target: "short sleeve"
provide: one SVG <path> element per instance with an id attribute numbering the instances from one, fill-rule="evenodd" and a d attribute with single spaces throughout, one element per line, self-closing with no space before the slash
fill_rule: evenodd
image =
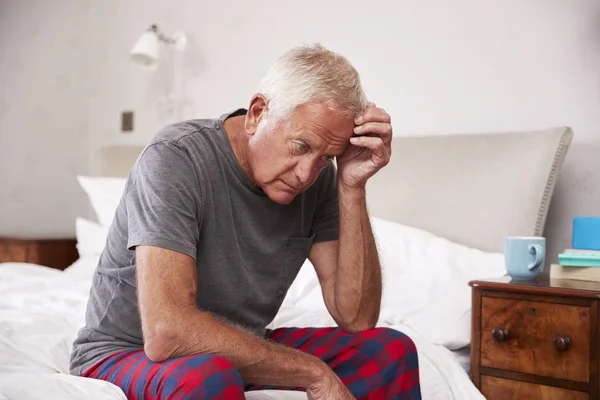
<path id="1" fill-rule="evenodd" d="M 314 243 L 337 240 L 339 239 L 339 211 L 337 181 L 337 172 L 334 165 L 331 161 L 323 172 L 319 189 L 317 205 L 313 220 L 313 229 L 315 233 Z"/>
<path id="2" fill-rule="evenodd" d="M 132 250 L 139 245 L 157 246 L 186 254 L 196 260 L 197 244 L 199 238 L 201 209 L 201 187 L 196 170 L 187 152 L 173 143 L 161 142 L 149 146 L 143 153 L 132 171 L 131 182 L 125 193 L 128 227 L 128 248 Z"/>

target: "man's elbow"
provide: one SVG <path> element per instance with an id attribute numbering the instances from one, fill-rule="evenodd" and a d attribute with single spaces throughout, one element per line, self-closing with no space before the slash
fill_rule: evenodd
<path id="1" fill-rule="evenodd" d="M 347 318 L 347 319 L 342 318 L 342 320 L 340 324 L 340 328 L 349 333 L 358 333 L 370 330 L 376 327 L 379 316 L 378 312 L 371 315 L 366 315 L 356 316 L 351 319 Z"/>
<path id="2" fill-rule="evenodd" d="M 149 359 L 154 362 L 163 362 L 173 357 L 178 342 L 179 344 L 179 334 L 173 324 L 163 323 L 153 324 L 144 335 L 144 352 Z"/>
<path id="3" fill-rule="evenodd" d="M 370 330 L 376 327 L 376 322 L 368 321 L 354 321 L 354 322 L 342 324 L 341 328 L 345 331 L 352 334 L 359 333 L 361 332 Z"/>
<path id="4" fill-rule="evenodd" d="M 358 333 L 370 330 L 376 327 L 379 317 L 380 312 L 378 308 L 374 310 L 367 311 L 359 310 L 358 312 L 353 309 L 342 310 L 338 307 L 336 309 L 337 318 L 334 318 L 341 329 L 349 333 Z"/>

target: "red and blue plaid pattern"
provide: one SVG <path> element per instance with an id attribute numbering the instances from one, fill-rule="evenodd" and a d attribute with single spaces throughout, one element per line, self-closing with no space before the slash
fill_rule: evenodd
<path id="1" fill-rule="evenodd" d="M 378 328 L 354 334 L 348 333 L 338 328 L 282 328 L 267 331 L 267 339 L 317 356 L 332 368 L 357 399 L 421 400 L 417 350 L 412 340 L 401 332 L 386 328 Z M 109 381 L 122 388 L 129 399 L 244 399 L 244 391 L 266 389 L 286 389 L 244 383 L 240 375 L 231 363 L 222 357 L 211 355 L 200 355 L 177 358 L 156 364 L 147 358 L 142 349 L 124 351 L 111 356 L 85 372 L 84 376 Z"/>
<path id="2" fill-rule="evenodd" d="M 242 378 L 232 364 L 225 358 L 208 354 L 176 358 L 159 363 L 153 362 L 147 357 L 142 349 L 122 351 L 107 358 L 84 373 L 84 376 L 108 381 L 120 387 L 129 399 L 244 399 L 244 390 Z"/>

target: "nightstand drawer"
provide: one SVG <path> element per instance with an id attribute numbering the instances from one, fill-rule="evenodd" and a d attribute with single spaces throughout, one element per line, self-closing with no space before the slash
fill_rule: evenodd
<path id="1" fill-rule="evenodd" d="M 481 366 L 581 382 L 590 382 L 590 307 L 546 302 L 483 296 L 481 300 Z"/>
<path id="2" fill-rule="evenodd" d="M 588 393 L 542 385 L 487 376 L 482 376 L 481 392 L 487 399 L 500 400 L 526 399 L 549 400 L 589 400 Z"/>

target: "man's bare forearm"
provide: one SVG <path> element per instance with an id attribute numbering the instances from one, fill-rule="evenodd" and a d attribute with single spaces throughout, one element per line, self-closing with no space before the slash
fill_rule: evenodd
<path id="1" fill-rule="evenodd" d="M 373 236 L 366 204 L 366 189 L 347 187 L 340 183 L 338 191 L 339 195 L 339 208 L 340 228 L 338 262 L 335 279 L 335 302 L 339 320 L 345 329 L 352 331 L 362 330 L 372 328 L 376 323 L 379 317 L 382 290 L 381 271 L 376 243 Z"/>
<path id="2" fill-rule="evenodd" d="M 252 384 L 299 387 L 308 387 L 324 375 L 328 369 L 324 363 L 316 357 L 288 347 L 263 339 L 230 324 L 208 313 L 198 311 L 196 307 L 191 307 L 187 312 L 178 311 L 178 315 L 172 315 L 167 322 L 176 326 L 162 343 L 166 348 L 163 354 L 168 358 L 198 354 L 212 354 L 222 356 L 231 362 L 240 373 L 244 381 Z"/>

